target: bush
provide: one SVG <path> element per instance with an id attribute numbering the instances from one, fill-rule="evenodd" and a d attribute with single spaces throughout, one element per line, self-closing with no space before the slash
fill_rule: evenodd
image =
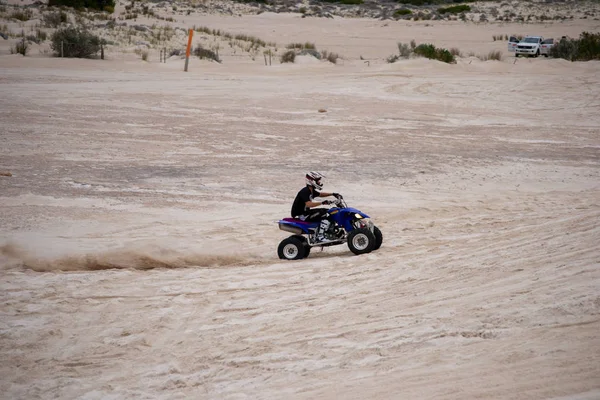
<path id="1" fill-rule="evenodd" d="M 587 61 L 588 60 L 593 60 L 600 59 L 600 33 L 592 34 L 594 33 L 583 32 L 580 36 L 579 40 L 578 59 Z"/>
<path id="2" fill-rule="evenodd" d="M 390 56 L 386 59 L 387 64 L 388 63 L 395 63 L 400 57 L 398 55 L 394 54 Z"/>
<path id="3" fill-rule="evenodd" d="M 503 57 L 502 56 L 502 52 L 498 50 L 494 51 L 490 51 L 486 56 L 479 56 L 477 57 L 483 61 L 494 60 L 501 61 Z"/>
<path id="4" fill-rule="evenodd" d="M 452 14 L 457 14 L 459 13 L 471 11 L 471 7 L 467 5 L 455 5 L 457 6 L 452 6 L 444 8 L 438 8 L 438 12 L 441 14 L 451 13 Z"/>
<path id="5" fill-rule="evenodd" d="M 42 20 L 46 27 L 55 28 L 59 27 L 62 24 L 68 22 L 68 15 L 63 11 L 56 11 L 58 12 L 53 12 L 42 15 Z"/>
<path id="6" fill-rule="evenodd" d="M 412 14 L 412 11 L 408 9 L 399 9 L 395 11 L 393 15 L 396 16 L 403 16 Z"/>
<path id="7" fill-rule="evenodd" d="M 27 41 L 31 43 L 35 43 L 38 44 L 40 43 L 40 40 L 34 35 L 27 35 L 26 38 Z"/>
<path id="8" fill-rule="evenodd" d="M 280 62 L 283 63 L 294 63 L 295 61 L 296 54 L 294 50 L 290 50 L 286 52 L 280 57 Z"/>
<path id="9" fill-rule="evenodd" d="M 417 6 L 421 6 L 430 3 L 430 1 L 426 0 L 398 0 L 399 3 L 404 4 L 408 4 Z"/>
<path id="10" fill-rule="evenodd" d="M 51 48 L 54 52 L 56 56 L 61 56 L 61 46 L 64 57 L 83 58 L 90 58 L 97 54 L 100 50 L 101 44 L 101 39 L 97 36 L 87 31 L 87 30 L 74 27 L 68 27 L 57 30 L 51 37 Z"/>
<path id="11" fill-rule="evenodd" d="M 452 48 L 449 50 L 452 55 L 456 57 L 456 56 L 461 57 L 462 57 L 462 55 L 461 51 L 457 48 Z"/>
<path id="12" fill-rule="evenodd" d="M 455 63 L 456 61 L 454 56 L 451 52 L 446 49 L 441 48 L 437 48 L 431 44 L 421 44 L 415 48 L 414 52 L 418 55 L 431 59 L 433 59 L 448 63 Z"/>
<path id="13" fill-rule="evenodd" d="M 316 50 L 316 46 L 314 43 L 308 42 L 304 42 L 306 43 L 291 43 L 286 46 L 287 49 L 295 49 L 302 50 L 307 49 L 312 50 Z"/>
<path id="14" fill-rule="evenodd" d="M 80 9 L 85 8 L 94 9 L 104 11 L 114 10 L 115 4 L 115 0 L 48 0 L 48 6 L 62 6 L 71 7 L 76 9 Z"/>
<path id="15" fill-rule="evenodd" d="M 362 0 L 321 0 L 328 3 L 336 3 L 348 5 L 357 5 L 362 4 L 365 2 Z"/>
<path id="16" fill-rule="evenodd" d="M 47 34 L 46 32 L 39 29 L 37 29 L 36 32 L 36 37 L 39 43 L 40 42 L 47 40 Z"/>
<path id="17" fill-rule="evenodd" d="M 339 57 L 340 56 L 336 53 L 330 52 L 326 50 L 323 50 L 321 53 L 321 58 L 326 60 L 334 64 L 336 64 Z"/>
<path id="18" fill-rule="evenodd" d="M 16 20 L 22 21 L 26 21 L 30 20 L 33 16 L 33 12 L 29 9 L 26 9 L 22 10 L 17 10 L 10 14 L 9 18 L 18 19 Z"/>
<path id="19" fill-rule="evenodd" d="M 398 42 L 397 44 L 399 52 L 400 57 L 408 58 L 412 52 L 412 51 L 411 47 L 407 44 L 405 44 Z"/>
<path id="20" fill-rule="evenodd" d="M 221 62 L 218 57 L 218 56 L 214 51 L 207 49 L 206 49 L 201 46 L 199 46 L 194 49 L 194 55 L 200 58 L 201 59 L 208 59 L 213 60 L 219 63 Z"/>
<path id="21" fill-rule="evenodd" d="M 24 56 L 26 55 L 29 49 L 29 43 L 25 40 L 27 39 L 23 38 L 15 44 L 13 48 L 12 46 L 10 49 L 11 54 L 21 54 Z"/>
<path id="22" fill-rule="evenodd" d="M 600 59 L 600 33 L 593 33 L 583 32 L 578 39 L 566 38 L 562 39 L 550 49 L 550 55 L 553 57 L 566 59 L 572 61 L 583 61 L 596 60 Z"/>

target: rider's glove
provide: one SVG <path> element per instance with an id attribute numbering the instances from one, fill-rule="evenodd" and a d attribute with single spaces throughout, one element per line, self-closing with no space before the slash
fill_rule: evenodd
<path id="1" fill-rule="evenodd" d="M 332 204 L 332 201 L 329 200 L 325 200 L 320 204 L 324 205 L 328 205 Z"/>
<path id="2" fill-rule="evenodd" d="M 332 193 L 332 195 L 338 199 L 342 199 L 343 197 L 341 194 L 337 193 Z"/>

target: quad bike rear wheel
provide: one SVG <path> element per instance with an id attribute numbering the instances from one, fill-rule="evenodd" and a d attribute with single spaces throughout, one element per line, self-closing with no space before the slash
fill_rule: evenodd
<path id="1" fill-rule="evenodd" d="M 304 258 L 307 254 L 305 244 L 306 243 L 302 241 L 295 236 L 291 236 L 281 241 L 278 247 L 278 255 L 280 259 L 291 260 L 296 260 Z"/>
<path id="2" fill-rule="evenodd" d="M 296 238 L 302 242 L 304 246 L 305 250 L 305 253 L 303 258 L 305 258 L 309 256 L 311 248 L 308 242 L 307 238 L 301 235 L 293 235 L 292 237 Z"/>
<path id="3" fill-rule="evenodd" d="M 371 252 L 374 248 L 376 242 L 376 238 L 369 228 L 359 228 L 351 231 L 348 236 L 347 241 L 349 249 L 355 254 L 358 255 L 367 253 Z"/>

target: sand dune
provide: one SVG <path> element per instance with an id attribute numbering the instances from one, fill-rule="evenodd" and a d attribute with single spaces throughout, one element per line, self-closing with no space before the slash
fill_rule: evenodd
<path id="1" fill-rule="evenodd" d="M 367 65 L 356 58 L 336 66 L 322 63 L 265 67 L 257 63 L 210 64 L 192 60 L 187 75 L 180 59 L 164 64 L 128 60 L 68 60 L 0 55 L 0 168 L 13 176 L 0 176 L 0 388 L 3 398 L 33 398 L 380 399 L 596 399 L 600 397 L 600 150 L 599 133 L 600 64 L 538 59 L 496 62 L 462 59 L 454 66 L 421 59 Z M 317 169 L 327 174 L 326 189 L 342 192 L 350 205 L 367 212 L 384 233 L 384 245 L 377 252 L 354 257 L 345 246 L 314 250 L 306 261 L 283 262 L 276 257 L 277 244 L 287 235 L 274 222 L 286 215 L 306 170 Z M 310 19 L 296 25 L 335 50 L 358 57 L 362 39 L 341 39 L 345 31 L 368 32 L 364 20 L 334 20 L 346 29 L 326 36 L 318 30 L 328 21 Z M 259 25 L 240 18 L 206 20 L 228 29 L 247 27 L 258 35 L 287 25 L 289 16 L 262 15 Z M 478 34 L 484 26 L 460 27 L 473 41 L 473 50 L 490 47 Z M 441 44 L 452 42 L 453 28 L 427 27 Z M 387 54 L 387 43 L 374 41 L 371 54 Z M 415 31 L 401 31 L 409 39 Z"/>

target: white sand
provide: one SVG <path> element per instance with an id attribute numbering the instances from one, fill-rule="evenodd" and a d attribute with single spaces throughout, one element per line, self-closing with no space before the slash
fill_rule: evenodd
<path id="1" fill-rule="evenodd" d="M 310 40 L 348 56 L 343 66 L 324 63 L 268 66 L 228 58 L 221 64 L 192 60 L 187 75 L 181 59 L 162 64 L 115 58 L 103 61 L 0 55 L 0 169 L 13 177 L 0 176 L 0 398 L 57 398 L 366 399 L 599 399 L 600 391 L 600 62 L 577 63 L 541 58 L 483 62 L 463 58 L 456 66 L 421 59 L 367 66 L 357 56 L 385 57 L 395 51 L 395 41 L 412 38 L 484 53 L 505 45 L 491 42 L 491 30 L 481 25 L 439 24 L 433 27 L 394 25 L 394 35 L 380 31 L 381 21 L 293 19 L 289 16 L 265 15 L 239 18 L 209 17 L 199 22 L 236 32 L 245 31 L 281 43 Z M 274 222 L 286 214 L 309 168 L 327 174 L 326 189 L 342 192 L 350 204 L 370 214 L 385 236 L 381 250 L 353 257 L 346 246 L 331 247 L 298 262 L 282 262 L 276 256 L 277 243 L 286 236 Z M 543 35 L 569 30 L 574 37 L 583 29 L 574 23 L 536 26 Z"/>

